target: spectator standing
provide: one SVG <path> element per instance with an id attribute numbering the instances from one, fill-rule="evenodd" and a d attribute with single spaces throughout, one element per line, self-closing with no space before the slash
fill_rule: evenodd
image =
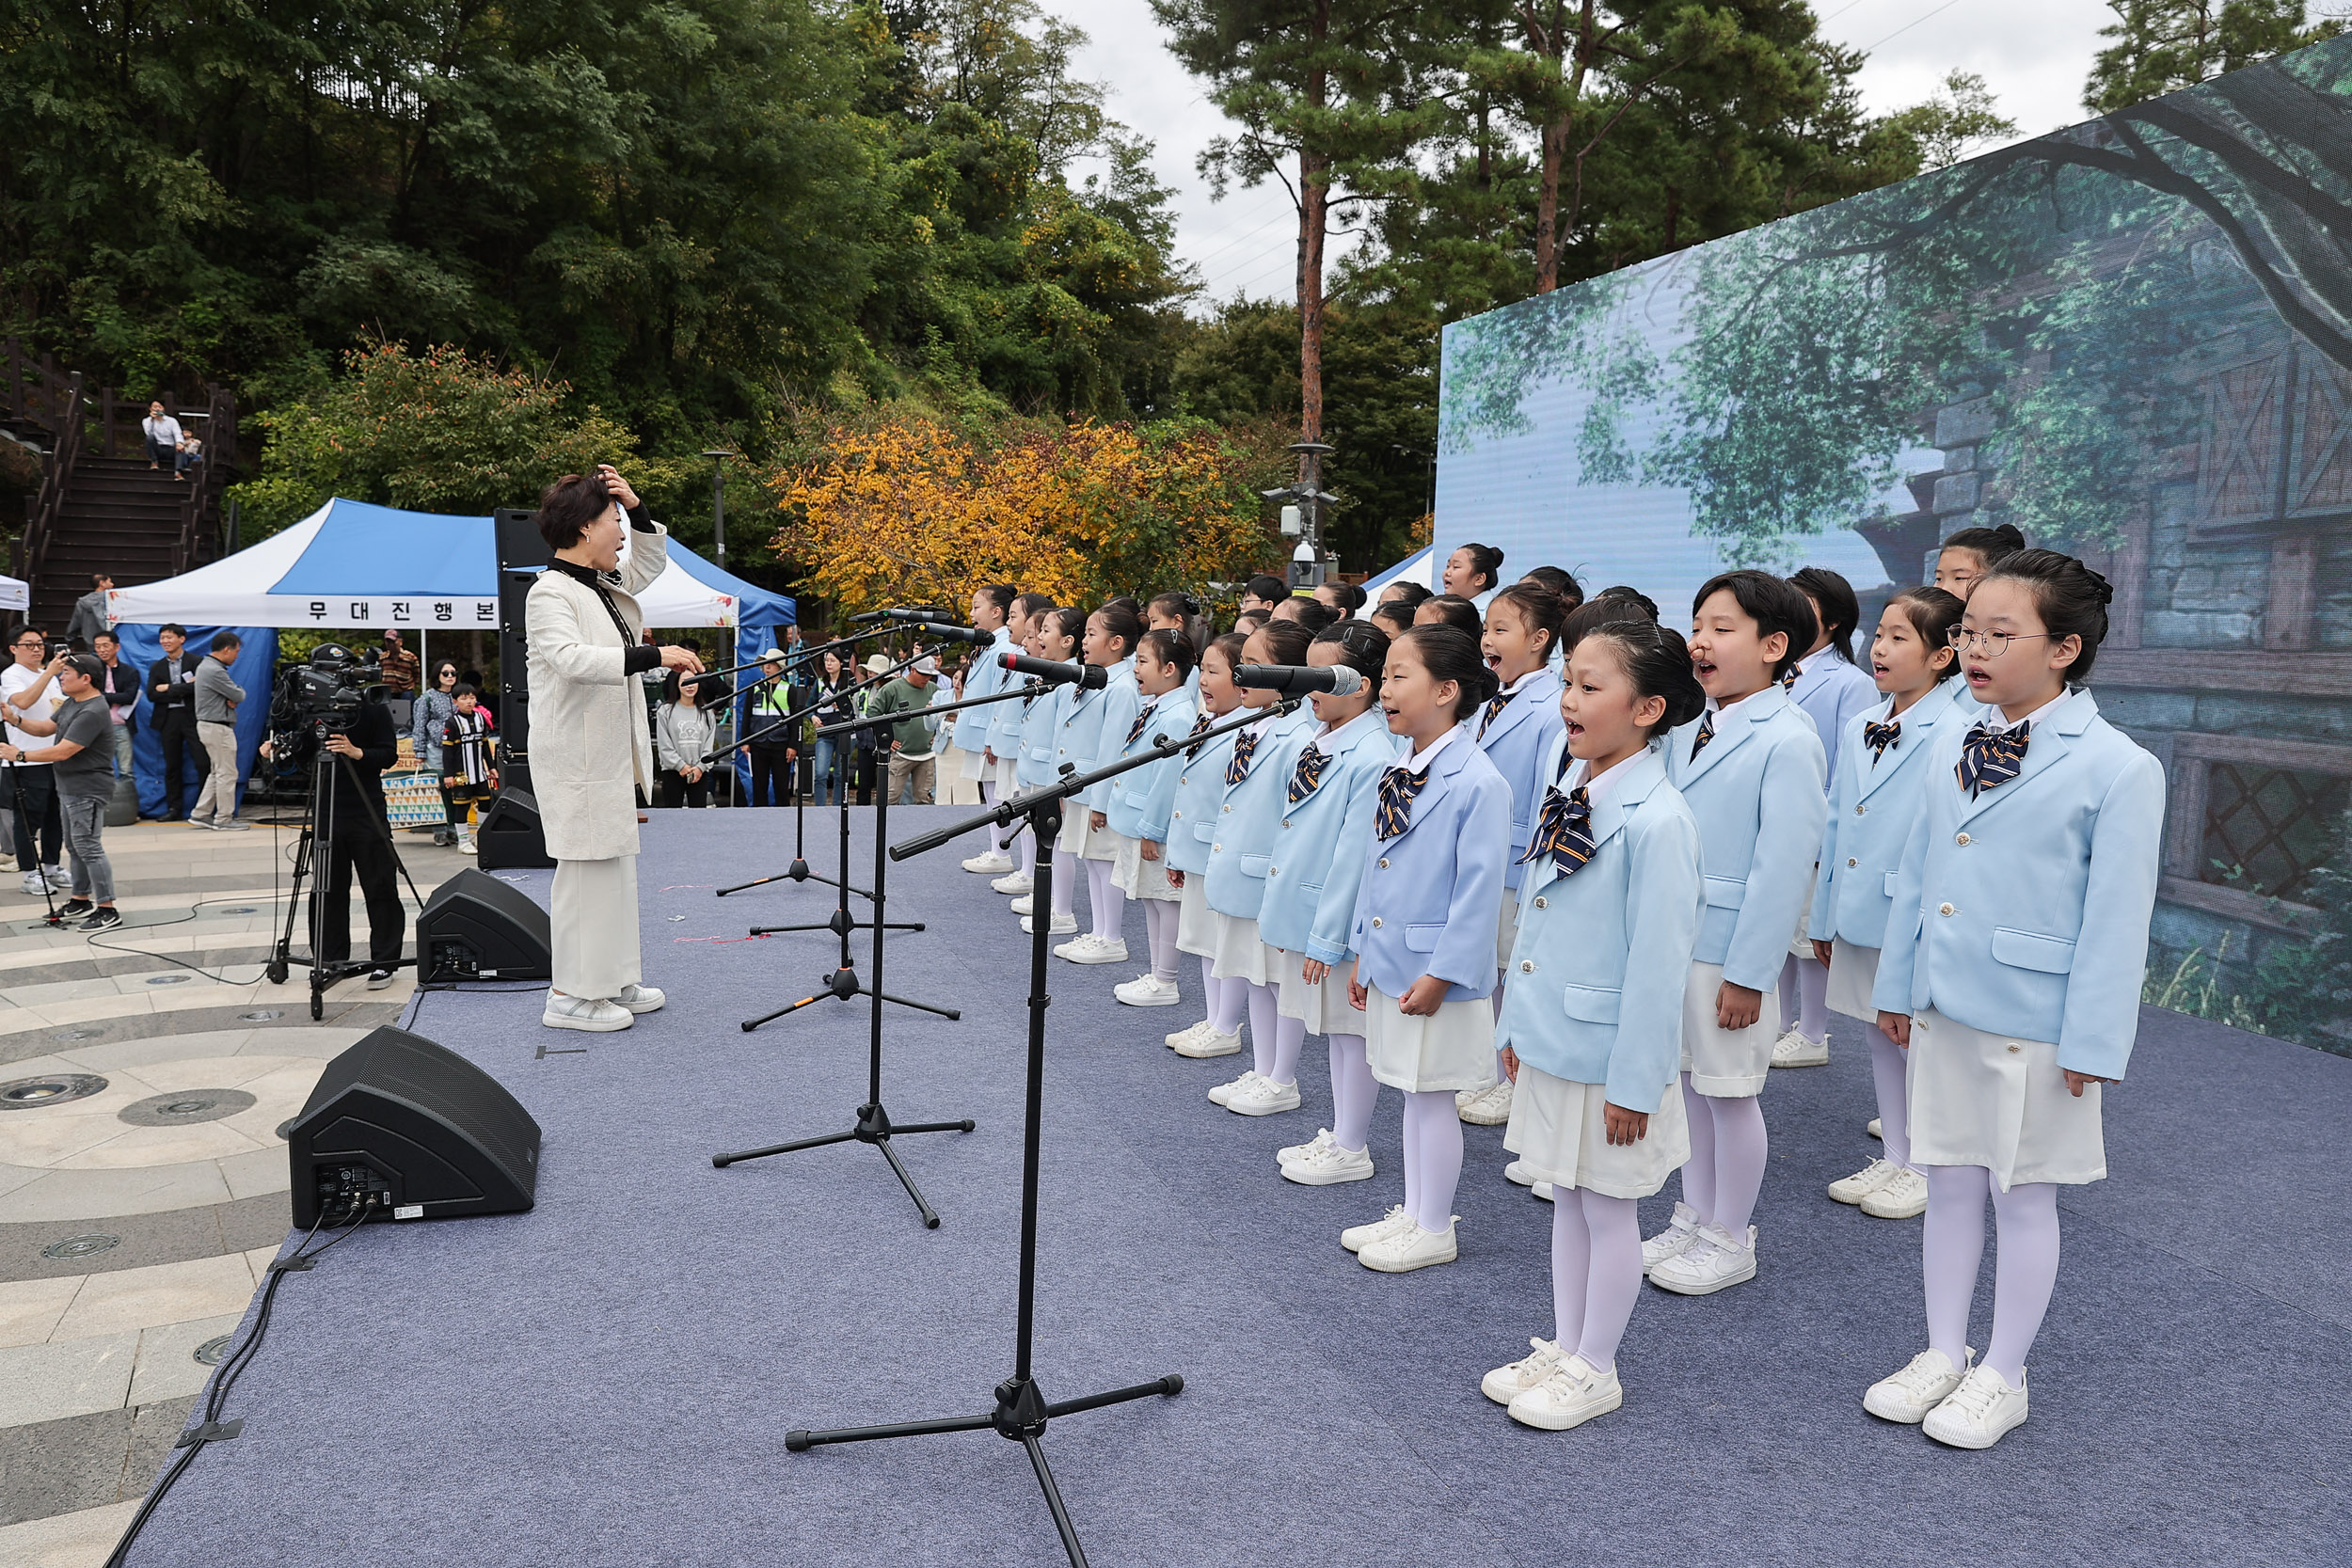
<path id="1" fill-rule="evenodd" d="M 112 578 L 103 572 L 92 576 L 93 589 L 76 601 L 67 630 L 68 642 L 79 640 L 85 648 L 95 649 L 97 638 L 107 630 L 106 593 L 114 586 Z"/>
<path id="2" fill-rule="evenodd" d="M 793 710 L 803 688 L 785 675 L 786 650 L 771 647 L 762 654 L 763 678 L 750 689 L 745 733 L 752 777 L 750 804 L 786 806 L 797 792 L 798 736 L 783 722 Z"/>
<path id="3" fill-rule="evenodd" d="M 463 682 L 455 664 L 448 659 L 436 662 L 431 686 L 412 705 L 410 736 L 417 764 L 440 783 L 446 823 L 436 829 L 434 842 L 441 847 L 456 843 L 463 836 L 459 830 L 465 816 L 464 808 L 453 797 L 445 776 L 453 770 L 443 766 L 443 736 L 449 721 L 455 711 L 454 692 Z"/>
<path id="4" fill-rule="evenodd" d="M 113 722 L 96 681 L 103 664 L 96 654 L 76 652 L 56 662 L 56 679 L 62 700 L 47 720 L 26 715 L 26 726 L 47 734 L 48 743 L 28 750 L 13 743 L 0 752 L 14 767 L 32 766 L 51 768 L 66 842 L 72 856 L 70 900 L 59 912 L 77 921 L 76 929 L 95 932 L 120 923 L 111 868 L 103 846 L 103 831 L 114 786 Z"/>
<path id="5" fill-rule="evenodd" d="M 844 693 L 850 681 L 850 670 L 837 653 L 829 651 L 820 656 L 821 670 L 808 696 L 816 728 L 846 722 L 856 717 L 854 700 Z M 838 738 L 825 737 L 814 740 L 812 788 L 821 808 L 846 799 L 849 791 L 848 769 L 842 761 L 843 744 Z"/>
<path id="6" fill-rule="evenodd" d="M 494 769 L 494 739 L 486 714 L 479 708 L 477 689 L 468 684 L 457 684 L 451 692 L 453 710 L 442 730 L 439 748 L 443 797 L 451 805 L 456 847 L 465 854 L 478 853 L 473 834 L 464 820 L 467 806 L 495 796 L 498 782 Z"/>
<path id="7" fill-rule="evenodd" d="M 235 713 L 246 693 L 230 675 L 230 667 L 241 651 L 241 641 L 233 632 L 221 631 L 211 640 L 209 655 L 200 660 L 194 681 L 197 733 L 210 764 L 205 781 L 189 818 L 192 825 L 218 831 L 245 831 L 250 825 L 237 818 L 238 767 Z"/>
<path id="8" fill-rule="evenodd" d="M 71 881 L 60 866 L 63 832 L 53 765 L 45 762 L 14 762 L 9 768 L 10 778 L 0 783 L 15 814 L 14 844 L 24 894 L 39 896 L 44 892 L 43 879 L 52 888 L 64 889 Z M 5 739 L 21 753 L 46 746 L 51 716 L 63 700 L 56 684 L 65 655 L 42 661 L 47 640 L 37 627 L 20 626 L 11 642 L 11 662 L 0 677 L 0 703 L 5 703 L 7 717 Z M 26 718 L 41 723 L 38 732 L 19 727 Z M 15 797 L 20 786 L 23 796 L 21 808 Z"/>
<path id="9" fill-rule="evenodd" d="M 661 804 L 667 808 L 706 807 L 710 803 L 710 752 L 717 737 L 723 704 L 701 700 L 705 685 L 673 670 L 665 682 L 664 701 L 656 717 L 655 738 L 660 771 Z"/>
<path id="10" fill-rule="evenodd" d="M 939 669 L 934 658 L 927 656 L 881 689 L 869 706 L 869 718 L 902 712 L 909 716 L 888 726 L 889 752 L 886 786 L 893 803 L 900 800 L 902 786 L 912 785 L 914 805 L 933 804 L 935 785 L 937 718 L 928 715 Z"/>
<path id="11" fill-rule="evenodd" d="M 158 400 L 151 402 L 142 426 L 151 470 L 159 470 L 166 462 L 175 461 L 178 446 L 185 435 L 178 420 L 166 412 L 164 404 Z"/>
<path id="12" fill-rule="evenodd" d="M 203 656 L 184 646 L 185 629 L 177 624 L 166 624 L 158 633 L 164 654 L 148 671 L 148 695 L 163 754 L 165 822 L 184 820 L 183 796 L 186 757 L 193 756 L 199 794 L 209 771 L 209 761 L 199 738 L 196 720 L 194 681 Z"/>
<path id="13" fill-rule="evenodd" d="M 140 682 L 136 672 L 120 658 L 119 640 L 112 630 L 100 630 L 93 640 L 92 648 L 103 668 L 98 679 L 99 691 L 109 713 L 111 730 L 111 751 L 116 777 L 126 780 L 133 777 L 133 739 L 135 730 L 135 710 Z"/>
<path id="14" fill-rule="evenodd" d="M 418 657 L 405 647 L 401 633 L 396 629 L 387 629 L 383 635 L 380 660 L 384 684 L 388 695 L 393 697 L 411 697 L 416 693 L 421 666 Z"/>

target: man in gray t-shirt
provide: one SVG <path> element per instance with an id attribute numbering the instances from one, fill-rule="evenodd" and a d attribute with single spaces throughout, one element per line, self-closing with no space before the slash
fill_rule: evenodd
<path id="1" fill-rule="evenodd" d="M 77 920 L 76 929 L 99 931 L 119 923 L 110 863 L 103 847 L 103 829 L 114 784 L 112 721 L 98 684 L 103 673 L 103 661 L 93 654 L 73 654 L 64 659 L 56 680 L 66 700 L 47 721 L 28 714 L 18 726 L 29 735 L 50 736 L 51 744 L 35 748 L 0 744 L 0 761 L 52 765 L 72 865 L 72 896 L 60 913 Z"/>

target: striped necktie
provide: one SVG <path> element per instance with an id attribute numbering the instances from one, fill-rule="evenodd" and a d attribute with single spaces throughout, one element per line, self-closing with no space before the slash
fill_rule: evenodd
<path id="1" fill-rule="evenodd" d="M 1964 739 L 1962 757 L 1955 770 L 1959 784 L 1974 798 L 2018 777 L 2028 748 L 2030 722 L 2007 732 L 1995 731 L 1982 725 L 1971 730 Z"/>
<path id="2" fill-rule="evenodd" d="M 1694 761 L 1715 735 L 1714 713 L 1710 710 L 1703 714 L 1701 724 L 1693 741 L 1691 752 L 1691 760 Z"/>
<path id="3" fill-rule="evenodd" d="M 1312 793 L 1318 786 L 1325 768 L 1330 758 L 1316 746 L 1311 743 L 1300 754 L 1287 788 L 1286 802 L 1294 805 Z"/>
<path id="4" fill-rule="evenodd" d="M 1515 695 L 1516 691 L 1502 691 L 1486 704 L 1477 733 L 1477 738 L 1482 740 L 1488 728 L 1509 704 Z"/>
<path id="5" fill-rule="evenodd" d="M 1428 781 L 1431 771 L 1426 766 L 1418 773 L 1410 773 L 1400 766 L 1384 772 L 1378 787 L 1375 831 L 1376 838 L 1383 841 L 1401 835 L 1409 827 L 1412 803 Z"/>
<path id="6" fill-rule="evenodd" d="M 1131 746 L 1143 735 L 1156 709 L 1156 701 L 1144 706 L 1134 721 L 1125 738 L 1125 745 Z"/>
<path id="7" fill-rule="evenodd" d="M 1193 742 L 1185 748 L 1184 754 L 1187 761 L 1196 759 L 1203 744 L 1197 738 L 1214 723 L 1216 716 L 1204 709 L 1200 711 L 1188 737 Z"/>
<path id="8" fill-rule="evenodd" d="M 1545 852 L 1552 855 L 1561 876 L 1571 875 L 1588 862 L 1597 847 L 1590 830 L 1591 810 L 1587 789 L 1581 785 L 1565 796 L 1557 787 L 1548 785 L 1539 823 L 1522 863 L 1533 862 Z"/>
<path id="9" fill-rule="evenodd" d="M 1241 733 L 1236 738 L 1225 776 L 1225 783 L 1228 787 L 1237 785 L 1247 778 L 1260 735 L 1254 728 Z"/>
<path id="10" fill-rule="evenodd" d="M 1872 764 L 1874 768 L 1889 747 L 1899 744 L 1901 726 L 1899 721 L 1891 721 L 1883 724 L 1866 721 L 1863 737 L 1873 752 Z"/>
<path id="11" fill-rule="evenodd" d="M 1782 674 L 1778 683 L 1784 690 L 1791 689 L 1799 678 L 1800 672 L 1797 666 L 1791 665 Z"/>

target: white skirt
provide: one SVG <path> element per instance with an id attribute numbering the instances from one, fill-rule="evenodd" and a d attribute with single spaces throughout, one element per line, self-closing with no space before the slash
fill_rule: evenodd
<path id="1" fill-rule="evenodd" d="M 1076 849 L 1081 859 L 1116 863 L 1119 855 L 1119 843 L 1122 836 L 1112 832 L 1106 826 L 1097 829 L 1090 825 L 1091 808 L 1081 808 L 1079 815 L 1081 821 L 1089 823 Z"/>
<path id="2" fill-rule="evenodd" d="M 1809 936 L 1810 914 L 1816 885 L 1814 880 L 1808 879 L 1806 886 L 1806 893 L 1804 906 L 1799 914 L 1795 933 L 1791 940 L 1788 950 L 1791 955 L 1803 958 L 1811 958 L 1815 957 Z"/>
<path id="3" fill-rule="evenodd" d="M 1907 1113 L 1915 1165 L 1972 1165 L 1986 1168 L 2004 1192 L 2021 1183 L 2083 1184 L 2106 1178 L 2100 1084 L 2086 1085 L 2080 1099 L 2071 1095 L 2056 1061 L 2056 1045 L 1985 1033 L 1945 1017 L 1932 1008 L 1914 1017 L 1907 1066 Z"/>
<path id="4" fill-rule="evenodd" d="M 1699 1093 L 1717 1098 L 1744 1098 L 1759 1095 L 1769 1074 L 1772 1044 L 1779 1033 L 1777 988 L 1764 990 L 1757 1022 L 1742 1031 L 1724 1031 L 1716 1024 L 1716 1004 L 1724 974 L 1720 965 L 1693 961 L 1686 989 L 1680 1070 L 1691 1075 L 1691 1086 Z"/>
<path id="5" fill-rule="evenodd" d="M 995 764 L 993 775 L 998 793 L 997 799 L 1002 800 L 1018 791 L 1017 771 L 1018 765 L 1017 758 L 999 756 Z"/>
<path id="6" fill-rule="evenodd" d="M 1205 872 L 1195 871 L 1184 873 L 1184 883 L 1179 894 L 1178 948 L 1180 952 L 1213 959 L 1215 953 L 1215 922 L 1218 918 L 1207 904 L 1205 894 Z"/>
<path id="7" fill-rule="evenodd" d="M 992 775 L 987 771 L 981 752 L 966 751 L 960 748 L 954 748 L 960 758 L 960 776 L 965 780 L 977 782 Z"/>
<path id="8" fill-rule="evenodd" d="M 1089 819 L 1089 809 L 1073 800 L 1065 799 L 1062 802 L 1063 812 L 1061 825 L 1053 846 L 1054 852 L 1078 855 L 1084 843 Z"/>
<path id="9" fill-rule="evenodd" d="M 1496 948 L 1498 969 L 1507 968 L 1518 928 L 1520 903 L 1518 890 L 1506 887 L 1502 892 L 1499 910 Z"/>
<path id="10" fill-rule="evenodd" d="M 1369 1068 L 1378 1083 L 1410 1093 L 1479 1089 L 1495 1083 L 1494 1016 L 1489 999 L 1483 997 L 1444 1001 L 1435 1015 L 1415 1018 L 1402 1014 L 1397 1003 L 1375 987 L 1367 987 L 1367 1006 L 1363 1019 Z"/>
<path id="11" fill-rule="evenodd" d="M 1877 1010 L 1870 1005 L 1881 949 L 1858 946 L 1835 939 L 1826 992 L 1826 1007 L 1844 1016 L 1874 1022 Z"/>
<path id="12" fill-rule="evenodd" d="M 1161 845 L 1161 858 L 1146 861 L 1141 854 L 1142 840 L 1123 835 L 1115 835 L 1119 840 L 1119 854 L 1114 863 L 1113 884 L 1131 898 L 1146 898 L 1160 901 L 1175 901 L 1181 897 L 1180 892 L 1168 882 L 1165 845 Z"/>
<path id="13" fill-rule="evenodd" d="M 1670 1084 L 1650 1118 L 1645 1135 L 1629 1146 L 1612 1146 L 1606 1136 L 1605 1086 L 1564 1080 L 1522 1063 L 1517 1082 L 1503 1144 L 1528 1166 L 1534 1180 L 1618 1198 L 1640 1198 L 1661 1192 L 1669 1175 L 1688 1161 L 1691 1151 L 1686 1110 L 1679 1085 Z"/>
<path id="14" fill-rule="evenodd" d="M 1269 983 L 1275 972 L 1272 960 L 1279 961 L 1279 950 L 1269 946 L 1260 938 L 1257 921 L 1211 911 L 1213 977 L 1219 979 L 1240 978 L 1261 987 Z"/>
<path id="15" fill-rule="evenodd" d="M 1347 965 L 1333 966 L 1322 981 L 1310 985 L 1303 977 L 1304 954 L 1277 948 L 1279 987 L 1278 1008 L 1279 1015 L 1303 1021 L 1308 1035 L 1362 1034 L 1366 1014 L 1357 1011 L 1347 1001 Z"/>

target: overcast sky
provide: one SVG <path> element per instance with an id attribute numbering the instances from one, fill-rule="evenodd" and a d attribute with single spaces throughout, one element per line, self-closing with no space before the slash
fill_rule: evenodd
<path id="1" fill-rule="evenodd" d="M 1077 64 L 1082 75 L 1109 85 L 1113 114 L 1155 142 L 1159 177 L 1178 192 L 1179 252 L 1207 284 L 1204 303 L 1241 293 L 1253 297 L 1291 297 L 1295 215 L 1285 192 L 1272 184 L 1214 201 L 1193 165 L 1200 150 L 1228 125 L 1166 49 L 1147 0 L 1040 0 L 1044 8 L 1086 29 L 1090 39 Z M 2102 27 L 2113 15 L 2101 0 L 1822 0 L 1824 33 L 1870 55 L 1859 81 L 1868 109 L 1882 114 L 1930 97 L 1947 71 L 1957 69 L 1980 73 L 2022 135 L 2037 135 L 2084 119 L 2079 100 Z"/>

